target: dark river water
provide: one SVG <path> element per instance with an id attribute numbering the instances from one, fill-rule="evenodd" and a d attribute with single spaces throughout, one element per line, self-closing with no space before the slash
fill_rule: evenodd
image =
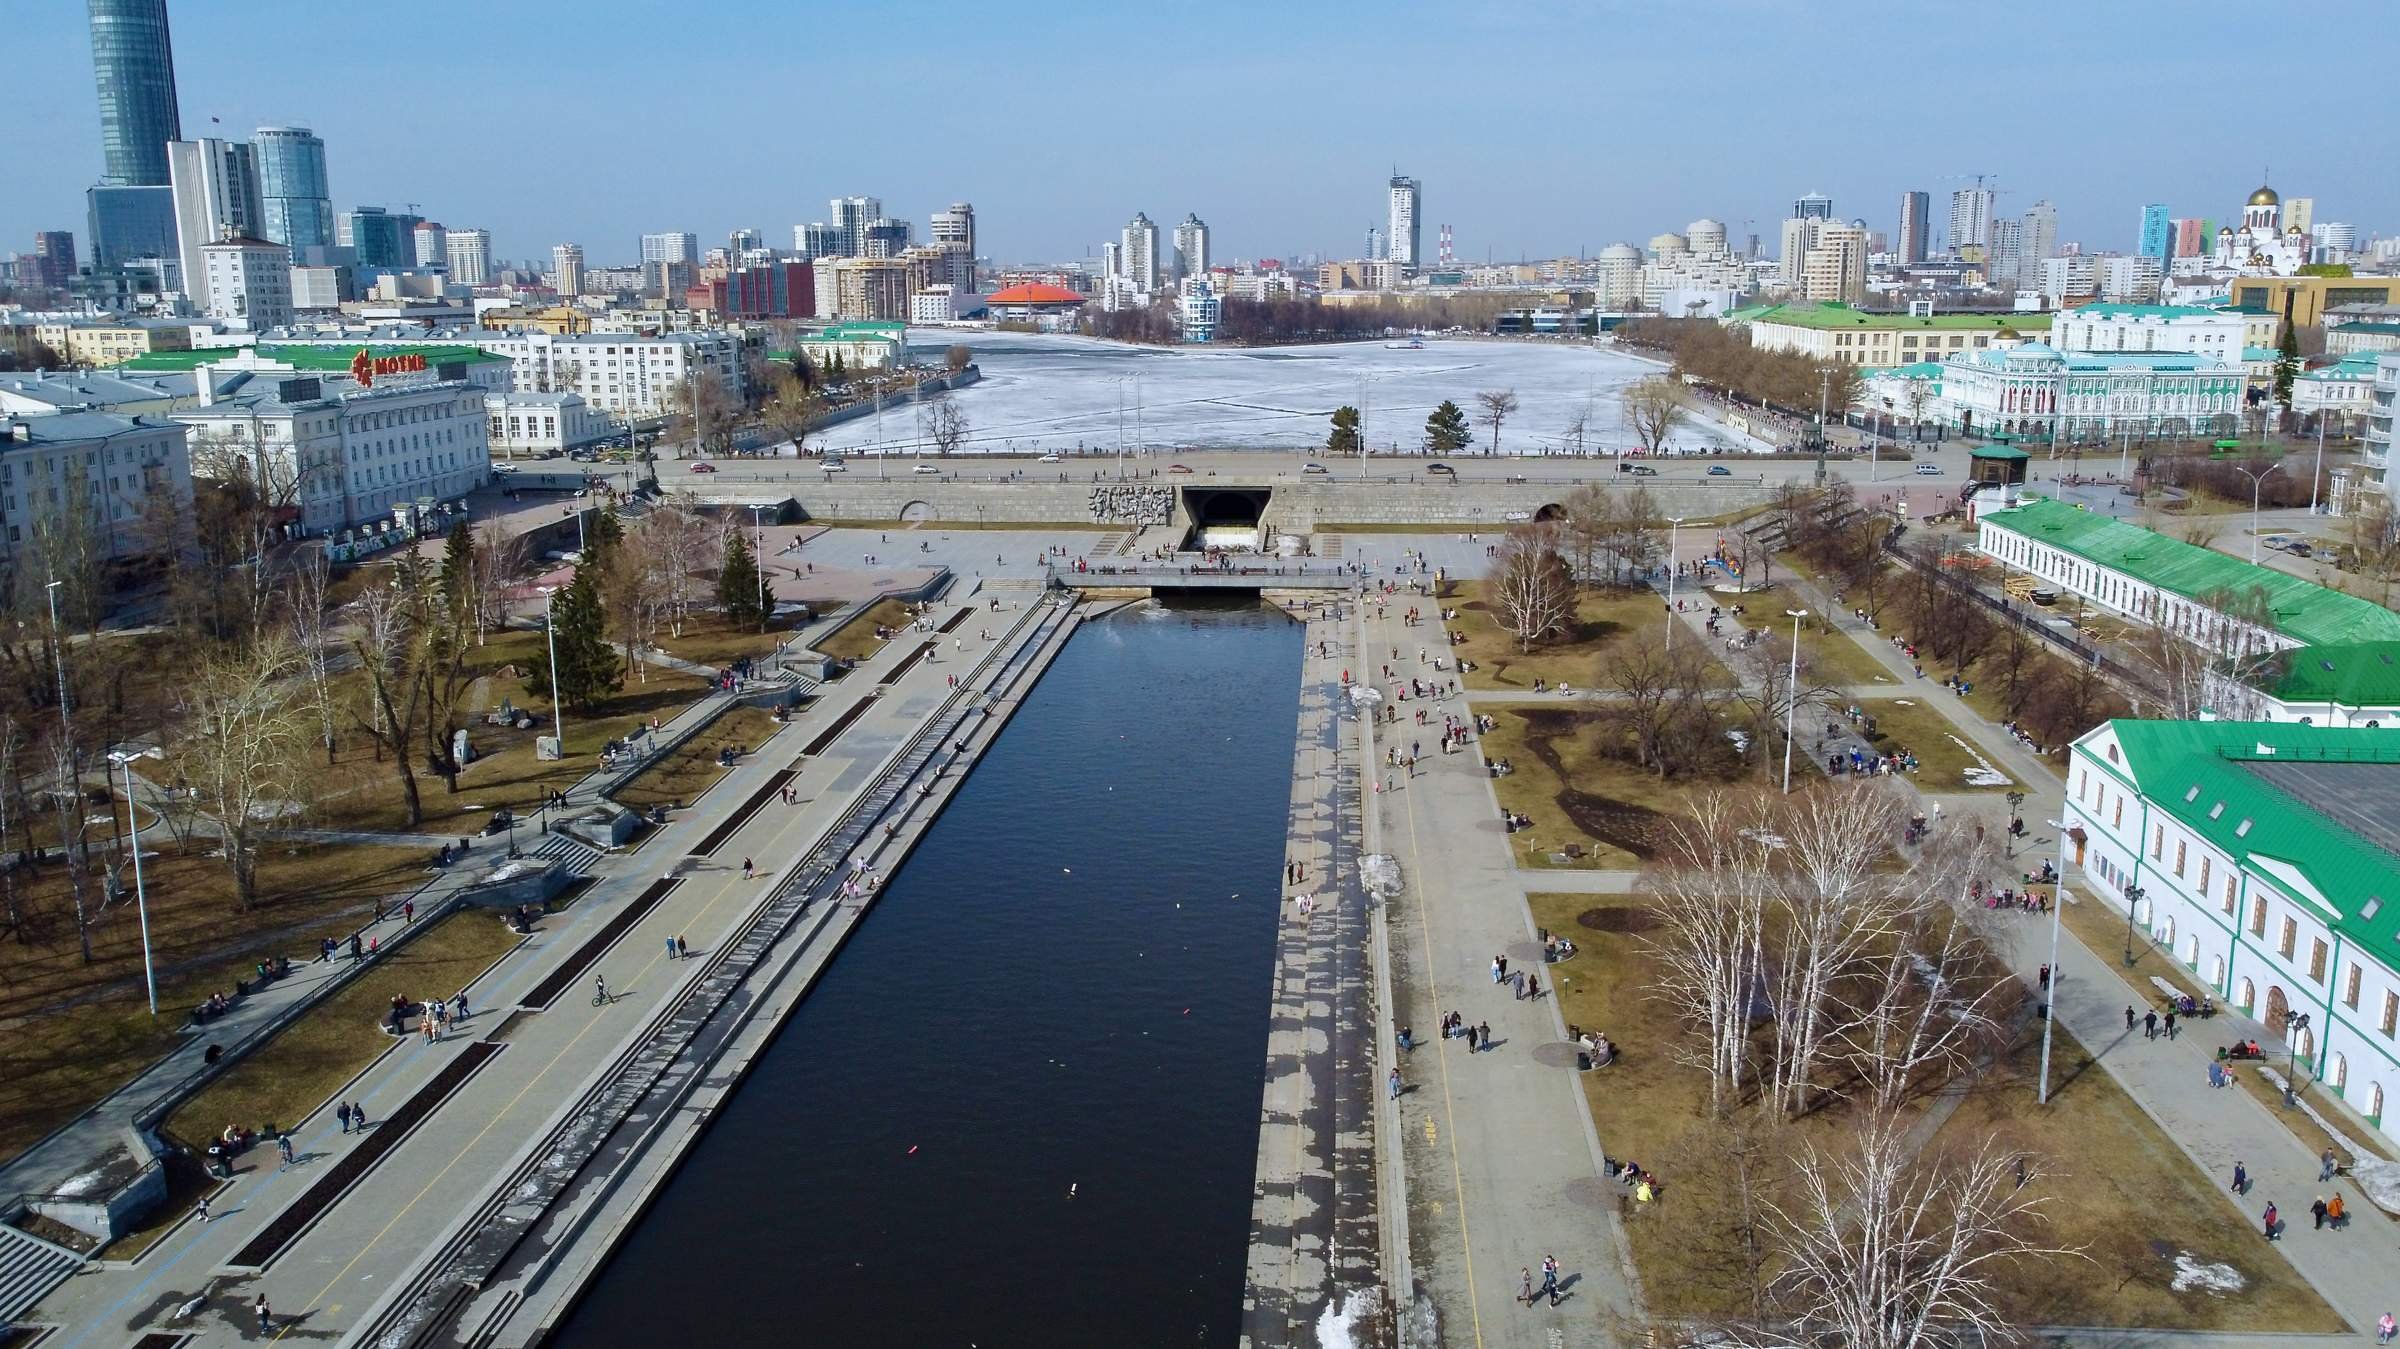
<path id="1" fill-rule="evenodd" d="M 1076 635 L 563 1328 L 556 1342 L 577 1347 L 638 1344 L 892 1346 L 1231 1345 L 1238 1333 L 1295 720 L 1302 629 L 1269 608 L 1138 607 L 1088 625 Z"/>

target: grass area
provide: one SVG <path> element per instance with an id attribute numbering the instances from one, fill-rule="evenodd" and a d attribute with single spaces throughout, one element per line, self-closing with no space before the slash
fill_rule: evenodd
<path id="1" fill-rule="evenodd" d="M 486 677 L 468 693 L 470 711 L 478 718 L 468 732 L 479 758 L 462 772 L 456 793 L 438 776 L 419 768 L 416 779 L 424 816 L 416 831 L 439 835 L 477 835 L 493 810 L 508 805 L 522 814 L 537 805 L 547 790 L 566 788 L 596 768 L 601 746 L 652 720 L 666 721 L 709 690 L 705 680 L 637 663 L 627 671 L 625 685 L 590 709 L 565 716 L 565 757 L 547 762 L 535 758 L 535 738 L 551 732 L 547 688 L 533 688 L 526 676 L 543 636 L 537 632 L 511 631 L 495 635 L 471 657 Z M 401 787 L 390 760 L 378 760 L 374 746 L 352 726 L 334 765 L 321 773 L 309 820 L 314 827 L 389 831 L 409 828 Z M 481 724 L 480 713 L 505 703 L 534 714 L 536 726 L 524 731 Z"/>
<path id="2" fill-rule="evenodd" d="M 1861 705 L 1877 726 L 1870 740 L 1886 753 L 1905 750 L 1916 755 L 1919 766 L 1914 779 L 1923 790 L 1939 792 L 1993 791 L 2004 792 L 2015 788 L 2014 781 L 1986 786 L 1971 785 L 1964 776 L 1969 768 L 1982 766 L 1999 767 L 1971 745 L 1952 723 L 1926 700 L 1935 697 L 1957 697 L 1949 691 L 1930 685 L 1912 699 L 1879 699 Z"/>
<path id="3" fill-rule="evenodd" d="M 291 1127 L 395 1042 L 381 1027 L 392 997 L 436 998 L 454 995 L 521 940 L 494 911 L 470 908 L 451 914 L 405 943 L 376 957 L 369 970 L 289 1023 L 265 1043 L 225 1071 L 167 1117 L 164 1129 L 189 1144 L 202 1145 L 231 1122 L 264 1133 Z"/>
<path id="4" fill-rule="evenodd" d="M 644 768 L 613 795 L 618 802 L 638 809 L 660 804 L 680 804 L 692 802 L 729 769 L 718 764 L 718 752 L 730 746 L 753 752 L 781 727 L 768 710 L 736 704 L 674 752 Z"/>
<path id="5" fill-rule="evenodd" d="M 2153 1005 L 2164 1005 L 2152 978 L 2164 978 L 2196 1000 L 2205 995 L 2227 1001 L 2146 932 L 2136 928 L 2132 937 L 2133 964 L 2125 965 L 2126 927 L 2124 913 L 2084 894 L 2063 909 L 2063 924 L 2090 950 L 2112 966 Z M 2341 1144 L 2302 1112 L 2284 1110 L 2279 1092 L 2250 1064 L 2236 1065 L 2235 1084 L 2266 1108 L 2314 1154 L 2330 1146 L 2347 1161 L 2355 1159 L 2356 1149 Z M 2203 1018 L 2183 1021 L 2184 1032 L 2218 1044 L 2231 1043 L 2235 1033 Z M 2350 1120 L 2349 1140 L 2365 1145 L 2374 1156 L 2391 1161 L 2390 1153 L 2375 1140 L 2374 1130 L 2360 1122 Z M 2335 1104 L 2330 1089 L 2312 1085 L 2302 1088 L 2317 1108 L 2341 1119 L 2346 1109 Z M 2283 1055 L 2267 1065 L 2288 1077 L 2289 1058 Z"/>
<path id="6" fill-rule="evenodd" d="M 1904 688 L 1874 657 L 1845 631 L 1820 625 L 1803 625 L 1801 658 L 1806 671 L 1819 681 L 1839 686 L 1874 685 Z"/>
<path id="7" fill-rule="evenodd" d="M 2064 1041 L 2065 1082 L 2047 1112 L 2036 1112 L 2029 1083 L 2038 1037 L 2016 1047 L 1934 1132 L 1931 1145 L 1975 1146 L 1991 1134 L 2067 1173 L 2048 1184 L 2053 1237 L 2088 1248 L 2092 1260 L 2047 1259 L 2003 1269 L 2001 1296 L 2019 1323 L 2234 1330 L 2332 1330 L 2338 1320 L 2281 1259 L 2250 1236 L 2244 1219 L 2072 1039 Z M 1597 1133 L 1610 1154 L 1659 1172 L 1669 1189 L 1648 1211 L 1628 1211 L 1624 1227 L 1653 1315 L 1707 1319 L 1746 1313 L 1753 1268 L 1734 1218 L 1740 1209 L 1731 1156 L 1753 1154 L 1752 1181 L 1774 1187 L 1797 1147 L 1837 1145 L 1848 1116 L 1839 1106 L 1772 1128 L 1711 1121 L 1706 1079 L 1669 1053 L 1688 1033 L 1631 973 L 1648 965 L 1640 934 L 1650 925 L 1639 897 L 1536 893 L 1527 898 L 1537 925 L 1575 938 L 1579 954 L 1547 971 L 1567 1023 L 1606 1034 L 1622 1051 L 1618 1064 L 1581 1076 Z M 2167 1286 L 2176 1249 L 2238 1268 L 2252 1285 L 2238 1298 L 2173 1293 Z M 2151 1242 L 2169 1239 L 2165 1255 Z"/>
<path id="8" fill-rule="evenodd" d="M 814 642 L 812 648 L 825 655 L 839 659 L 864 660 L 883 648 L 888 639 L 876 636 L 876 628 L 894 629 L 904 627 L 913 618 L 909 607 L 899 599 L 887 597 L 878 600 Z"/>
<path id="9" fill-rule="evenodd" d="M 1664 640 L 1666 616 L 1660 596 L 1647 589 L 1595 589 L 1579 591 L 1568 634 L 1520 653 L 1516 638 L 1505 630 L 1495 607 L 1488 603 L 1485 583 L 1475 582 L 1463 586 L 1458 619 L 1450 628 L 1466 640 L 1452 645 L 1451 655 L 1477 663 L 1465 676 L 1465 688 L 1480 691 L 1530 691 L 1537 677 L 1554 686 L 1563 679 L 1576 686 L 1589 687 L 1599 684 L 1607 655 L 1623 646 Z"/>
<path id="10" fill-rule="evenodd" d="M 1480 706 L 1497 724 L 1481 738 L 1486 761 L 1510 760 L 1513 772 L 1492 782 L 1502 808 L 1525 815 L 1533 826 L 1507 836 L 1512 856 L 1519 867 L 1567 867 L 1583 869 L 1629 869 L 1641 866 L 1662 842 L 1682 789 L 1631 763 L 1599 752 L 1601 733 L 1586 709 L 1550 705 L 1504 706 Z M 1552 858 L 1569 844 L 1580 845 L 1585 855 L 1563 863 Z"/>
<path id="11" fill-rule="evenodd" d="M 228 992 L 264 953 L 311 957 L 319 937 L 344 935 L 364 921 L 376 897 L 402 893 L 422 882 L 428 859 L 421 848 L 271 847 L 259 858 L 260 901 L 248 912 L 237 910 L 222 862 L 195 852 L 144 853 L 144 883 L 158 983 L 159 1015 L 150 1017 L 144 990 L 139 926 L 132 897 L 110 903 L 97 922 L 92 963 L 83 963 L 74 932 L 64 869 L 54 864 L 16 873 L 21 910 L 45 915 L 48 924 L 35 943 L 0 943 L 0 1025 L 0 1156 L 12 1156 L 133 1078 L 178 1042 L 190 1009 L 212 992 Z"/>
<path id="12" fill-rule="evenodd" d="M 763 658 L 792 637 L 797 614 L 770 618 L 766 632 L 736 628 L 726 622 L 721 615 L 708 614 L 686 623 L 680 635 L 661 634 L 657 645 L 671 656 L 715 669 L 726 668 L 741 658 Z"/>

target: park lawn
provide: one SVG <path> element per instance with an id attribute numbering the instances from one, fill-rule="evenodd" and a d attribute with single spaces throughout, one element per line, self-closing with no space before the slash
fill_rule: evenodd
<path id="1" fill-rule="evenodd" d="M 392 997 L 451 997 L 522 941 L 494 911 L 470 907 L 447 916 L 400 945 L 376 956 L 367 971 L 287 1024 L 272 1037 L 218 1076 L 167 1116 L 164 1129 L 187 1144 L 202 1146 L 230 1123 L 268 1133 L 291 1128 L 396 1041 L 381 1027 Z"/>
<path id="2" fill-rule="evenodd" d="M 865 660 L 881 650 L 889 639 L 876 637 L 875 628 L 900 629 L 910 622 L 913 616 L 907 605 L 896 598 L 886 597 L 876 601 L 813 643 L 813 649 L 834 659 Z"/>
<path id="3" fill-rule="evenodd" d="M 794 634 L 796 614 L 771 617 L 764 632 L 736 628 L 718 614 L 705 614 L 684 623 L 681 634 L 661 633 L 656 645 L 670 656 L 714 669 L 723 669 L 743 658 L 759 659 L 771 654 Z"/>
<path id="4" fill-rule="evenodd" d="M 1939 793 L 1976 791 L 2005 792 L 2017 788 L 2013 781 L 1985 786 L 1971 785 L 1964 777 L 1967 768 L 1988 765 L 1997 771 L 1999 767 L 1974 747 L 1929 700 L 1936 697 L 1954 698 L 1958 695 L 1931 684 L 1908 699 L 1875 699 L 1860 706 L 1878 725 L 1872 740 L 1885 753 L 1905 749 L 1915 754 L 1920 765 L 1913 779 L 1922 790 Z"/>
<path id="5" fill-rule="evenodd" d="M 1845 688 L 1856 685 L 1873 685 L 1897 689 L 1906 687 L 1849 634 L 1839 629 L 1813 628 L 1804 625 L 1801 642 L 1801 658 L 1805 675 L 1819 682 Z"/>
<path id="6" fill-rule="evenodd" d="M 1485 761 L 1511 760 L 1512 772 L 1491 782 L 1502 808 L 1528 816 L 1533 826 L 1507 836 L 1515 865 L 1529 868 L 1636 869 L 1663 844 L 1666 828 L 1680 817 L 1673 813 L 1682 789 L 1637 765 L 1599 752 L 1599 728 L 1579 723 L 1591 710 L 1571 703 L 1478 706 L 1477 710 L 1495 718 L 1496 726 L 1480 738 Z M 1569 843 L 1580 845 L 1585 855 L 1565 862 L 1552 858 Z"/>
<path id="7" fill-rule="evenodd" d="M 428 858 L 417 848 L 269 845 L 259 860 L 260 901 L 247 913 L 234 908 L 231 882 L 218 859 L 168 848 L 144 857 L 144 883 L 158 983 L 159 1015 L 148 1015 L 139 927 L 131 895 L 107 909 L 95 934 L 93 964 L 83 964 L 72 926 L 63 868 L 53 865 L 17 877 L 21 904 L 58 915 L 51 931 L 34 944 L 0 943 L 0 1011 L 9 1032 L 0 1039 L 0 1156 L 12 1156 L 129 1081 L 178 1042 L 192 1008 L 212 992 L 227 992 L 266 953 L 312 959 L 319 938 L 346 935 L 364 922 L 377 898 L 403 894 L 424 881 Z"/>
<path id="8" fill-rule="evenodd" d="M 2132 935 L 2133 964 L 2124 961 L 2127 928 L 2124 915 L 2103 902 L 2069 889 L 2075 900 L 2062 910 L 2065 927 L 2092 952 L 2116 969 L 2153 1006 L 2165 1006 L 2152 977 L 2164 978 L 2195 999 L 2210 995 L 2227 1007 L 2229 1001 L 2140 927 Z M 2234 1074 L 2235 1085 L 2260 1103 L 2313 1154 L 2331 1146 L 2346 1162 L 2356 1160 L 2356 1149 L 2336 1140 L 2304 1113 L 2283 1109 L 2280 1094 L 2253 1064 L 2239 1064 Z M 2315 1083 L 2304 1073 L 2298 1083 L 2317 1108 L 2348 1124 L 2348 1140 L 2365 1145 L 2373 1156 L 2391 1161 L 2390 1151 L 2376 1142 L 2374 1130 L 2331 1101 L 2331 1090 Z M 2230 1044 L 2235 1034 L 2209 1018 L 2181 1019 L 2179 1033 L 2200 1036 L 2210 1044 Z M 2289 1077 L 2289 1055 L 2275 1057 L 2268 1065 L 2281 1075 Z"/>
<path id="9" fill-rule="evenodd" d="M 739 704 L 731 707 L 709 725 L 671 753 L 638 772 L 613 794 L 614 799 L 626 806 L 642 808 L 660 804 L 687 804 L 694 801 L 730 769 L 719 765 L 716 759 L 721 748 L 736 747 L 754 753 L 782 727 L 768 710 Z"/>
<path id="10" fill-rule="evenodd" d="M 451 792 L 441 777 L 419 766 L 416 776 L 423 818 L 413 829 L 408 822 L 401 787 L 389 759 L 378 760 L 375 746 L 354 725 L 347 728 L 334 764 L 318 775 L 318 796 L 307 814 L 310 827 L 462 836 L 480 834 L 492 811 L 507 805 L 523 815 L 537 808 L 547 790 L 564 790 L 597 768 L 600 748 L 655 719 L 664 723 L 711 690 L 709 680 L 640 664 L 627 670 L 623 686 L 591 709 L 566 713 L 564 758 L 546 762 L 536 759 L 535 738 L 550 733 L 552 722 L 547 688 L 533 688 L 526 676 L 542 633 L 512 631 L 495 635 L 472 659 L 489 674 L 482 696 L 471 707 L 470 741 L 479 757 L 461 773 L 457 792 Z M 505 701 L 534 715 L 536 727 L 525 731 L 482 724 L 480 713 Z M 337 698 L 357 691 L 354 682 L 336 689 Z M 337 685 L 360 678 L 351 674 L 337 677 Z"/>
<path id="11" fill-rule="evenodd" d="M 1506 631 L 1496 610 L 1488 606 L 1486 583 L 1476 582 L 1462 586 L 1458 620 L 1449 628 L 1466 639 L 1451 646 L 1449 654 L 1475 662 L 1479 667 L 1465 674 L 1465 688 L 1480 691 L 1529 691 L 1538 677 L 1554 687 L 1562 678 L 1574 686 L 1593 687 L 1600 683 L 1606 657 L 1614 651 L 1644 641 L 1664 641 L 1666 615 L 1659 595 L 1645 588 L 1578 590 L 1575 615 L 1568 636 L 1519 652 L 1516 638 Z M 1427 631 L 1427 645 L 1432 650 L 1440 640 L 1434 631 Z"/>
<path id="12" fill-rule="evenodd" d="M 2015 1324 L 2132 1327 L 2151 1329 L 2338 1333 L 2344 1322 L 2275 1250 L 2259 1239 L 2249 1214 L 2235 1206 L 2071 1035 L 2056 1033 L 2052 1051 L 2053 1092 L 2047 1109 L 2034 1106 L 2041 1039 L 2037 1021 L 1937 1130 L 1930 1145 L 1973 1147 L 1994 1136 L 2006 1149 L 2044 1158 L 2050 1173 L 2044 1180 L 2048 1238 L 2083 1248 L 2086 1258 L 2046 1258 L 2004 1283 L 2002 1306 Z M 2248 1285 L 2237 1294 L 2177 1293 L 2170 1287 L 2178 1252 L 2238 1270 Z"/>

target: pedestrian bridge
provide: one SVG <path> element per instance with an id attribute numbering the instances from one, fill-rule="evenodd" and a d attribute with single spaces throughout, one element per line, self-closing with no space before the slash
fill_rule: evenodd
<path id="1" fill-rule="evenodd" d="M 1159 565 L 1095 566 L 1086 571 L 1052 567 L 1049 574 L 1050 583 L 1075 590 L 1143 588 L 1154 590 L 1227 590 L 1231 591 L 1298 590 L 1350 591 L 1360 583 L 1360 577 L 1344 571 L 1338 562 L 1262 559 L 1251 565 L 1227 567 Z"/>

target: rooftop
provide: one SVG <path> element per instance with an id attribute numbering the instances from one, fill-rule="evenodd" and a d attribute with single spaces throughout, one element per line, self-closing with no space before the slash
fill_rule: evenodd
<path id="1" fill-rule="evenodd" d="M 117 368 L 128 373 L 148 372 L 189 371 L 202 364 L 214 364 L 235 358 L 244 351 L 255 352 L 258 357 L 304 371 L 346 373 L 356 352 L 336 345 L 262 345 L 251 348 L 214 348 L 184 351 L 152 352 L 137 356 Z M 429 366 L 450 363 L 483 363 L 506 359 L 476 347 L 456 345 L 394 346 L 376 345 L 376 356 L 421 355 Z"/>
<path id="2" fill-rule="evenodd" d="M 1080 305 L 1086 301 L 1087 297 L 1059 286 L 1042 283 L 1026 283 L 1007 287 L 986 296 L 987 305 L 1043 305 L 1047 304 Z"/>
<path id="3" fill-rule="evenodd" d="M 10 428 L 10 433 L 0 445 L 15 448 L 29 441 L 38 445 L 75 444 L 111 436 L 139 428 L 155 430 L 175 427 L 173 422 L 87 410 L 72 411 L 6 419 L 0 425 Z"/>
<path id="4" fill-rule="evenodd" d="M 2217 317 L 2219 312 L 2215 308 L 2189 305 L 2146 304 L 2105 302 L 2084 305 L 2071 312 L 2078 317 L 2110 317 L 2166 319 L 2196 317 Z"/>
<path id="5" fill-rule="evenodd" d="M 1995 332 L 2004 328 L 2020 331 L 2049 329 L 2053 317 L 2048 313 L 1936 314 L 1925 318 L 1904 313 L 1859 310 L 1836 302 L 1765 305 L 1736 310 L 1726 315 L 1726 321 L 1780 324 L 1824 330 L 1857 329 L 1890 330 L 1960 330 Z"/>
<path id="6" fill-rule="evenodd" d="M 2196 600 L 2214 594 L 2264 594 L 2276 630 L 2309 646 L 2400 638 L 2400 615 L 2381 605 L 2142 528 L 2042 497 L 2027 497 L 2019 507 L 1986 513 L 1981 520 L 2155 586 L 2173 595 Z"/>
<path id="7" fill-rule="evenodd" d="M 2301 647 L 2285 653 L 2286 673 L 2265 691 L 2282 702 L 2327 702 L 2350 707 L 2400 705 L 2400 641 L 2387 640 Z"/>

